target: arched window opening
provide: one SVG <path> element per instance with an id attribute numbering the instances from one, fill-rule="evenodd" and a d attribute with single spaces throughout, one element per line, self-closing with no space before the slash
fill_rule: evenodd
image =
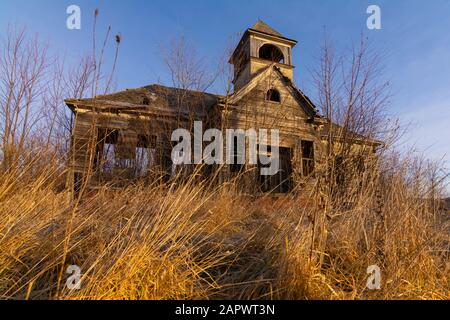
<path id="1" fill-rule="evenodd" d="M 266 100 L 276 102 L 281 102 L 280 95 L 280 94 L 277 90 L 273 89 L 269 89 L 266 95 Z"/>
<path id="2" fill-rule="evenodd" d="M 281 63 L 284 64 L 285 62 L 284 56 L 280 49 L 276 46 L 271 44 L 264 44 L 259 50 L 259 58 L 272 61 L 273 62 Z"/>

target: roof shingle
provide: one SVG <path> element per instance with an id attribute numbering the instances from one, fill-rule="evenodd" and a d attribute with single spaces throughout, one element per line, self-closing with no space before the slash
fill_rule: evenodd
<path id="1" fill-rule="evenodd" d="M 280 37 L 284 37 L 283 35 L 278 32 L 261 20 L 258 20 L 250 29 L 254 30 L 267 34 Z"/>

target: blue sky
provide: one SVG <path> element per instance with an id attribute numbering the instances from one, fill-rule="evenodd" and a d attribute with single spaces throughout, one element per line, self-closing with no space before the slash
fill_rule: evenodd
<path id="1" fill-rule="evenodd" d="M 68 61 L 74 61 L 91 50 L 92 13 L 97 6 L 100 10 L 98 28 L 101 36 L 110 24 L 114 33 L 121 32 L 123 38 L 117 73 L 117 89 L 138 87 L 167 79 L 167 70 L 163 67 L 160 46 L 169 44 L 170 40 L 183 35 L 197 48 L 198 55 L 212 62 L 217 61 L 229 44 L 229 40 L 252 25 L 260 18 L 287 37 L 299 40 L 298 46 L 294 50 L 295 78 L 297 85 L 314 99 L 315 91 L 311 82 L 310 70 L 316 66 L 325 26 L 338 48 L 348 47 L 363 32 L 369 37 L 375 48 L 386 56 L 385 64 L 386 75 L 391 81 L 393 96 L 390 112 L 400 117 L 405 124 L 411 122 L 412 126 L 408 137 L 408 143 L 416 145 L 437 159 L 450 154 L 450 0 L 392 0 L 386 1 L 370 0 L 312 0 L 304 1 L 260 0 L 158 1 L 131 0 L 127 1 L 111 0 L 40 0 L 0 0 L 0 36 L 4 33 L 8 23 L 25 25 L 30 32 L 36 33 L 49 42 L 53 51 L 66 54 Z M 72 4 L 80 5 L 82 16 L 82 30 L 68 30 L 66 26 L 66 8 Z M 382 30 L 368 30 L 366 26 L 367 8 L 371 3 L 380 6 L 382 15 Z"/>

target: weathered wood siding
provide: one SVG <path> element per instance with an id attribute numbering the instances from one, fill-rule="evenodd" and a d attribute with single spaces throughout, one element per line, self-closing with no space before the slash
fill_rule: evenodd
<path id="1" fill-rule="evenodd" d="M 225 128 L 238 129 L 246 130 L 252 128 L 257 129 L 278 129 L 280 134 L 280 139 L 279 143 L 281 147 L 291 148 L 293 152 L 292 157 L 292 168 L 295 183 L 299 183 L 308 177 L 302 176 L 302 157 L 301 140 L 312 141 L 314 144 L 315 166 L 320 166 L 324 151 L 322 142 L 317 127 L 312 123 L 310 118 L 305 111 L 305 106 L 298 101 L 293 90 L 280 75 L 273 71 L 272 75 L 259 84 L 239 101 L 237 106 L 230 106 L 225 110 L 223 119 Z M 281 101 L 277 102 L 267 101 L 266 96 L 268 89 L 276 89 L 280 94 Z"/>
<path id="2" fill-rule="evenodd" d="M 98 134 L 100 129 L 116 130 L 120 133 L 116 148 L 116 152 L 125 158 L 130 157 L 134 154 L 138 139 L 138 135 L 154 136 L 156 143 L 155 147 L 157 156 L 157 166 L 166 171 L 171 169 L 169 162 L 172 148 L 171 141 L 171 135 L 173 130 L 177 128 L 191 128 L 191 122 L 185 119 L 179 119 L 172 117 L 159 117 L 147 115 L 119 114 L 107 112 L 96 112 L 80 109 L 76 114 L 72 135 L 71 166 L 72 171 L 80 173 L 84 175 L 91 169 L 91 183 L 96 183 L 99 179 L 94 167 L 95 149 L 98 142 Z"/>

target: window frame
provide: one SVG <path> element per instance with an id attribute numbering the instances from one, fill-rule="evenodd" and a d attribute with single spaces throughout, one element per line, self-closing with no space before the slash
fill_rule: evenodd
<path id="1" fill-rule="evenodd" d="M 303 140 L 302 138 L 300 146 L 301 156 L 301 172 L 303 177 L 309 177 L 313 175 L 315 171 L 315 146 L 314 141 L 310 140 Z M 306 148 L 305 144 L 311 144 L 308 146 L 309 152 L 309 154 L 306 154 L 305 149 Z"/>
<path id="2" fill-rule="evenodd" d="M 272 43 L 265 43 L 261 45 L 258 50 L 258 58 L 264 60 L 274 62 L 280 64 L 286 64 L 286 59 L 285 55 L 280 47 Z M 263 49 L 264 48 L 269 48 L 267 47 L 271 47 L 272 53 L 275 52 L 279 55 L 280 55 L 280 59 L 277 60 L 273 58 L 268 58 L 262 57 L 261 52 Z"/>
<path id="3" fill-rule="evenodd" d="M 268 89 L 265 95 L 265 100 L 269 102 L 280 104 L 281 104 L 281 95 L 280 91 L 275 88 Z M 275 93 L 278 100 L 275 100 L 269 99 L 274 96 L 273 95 Z"/>

